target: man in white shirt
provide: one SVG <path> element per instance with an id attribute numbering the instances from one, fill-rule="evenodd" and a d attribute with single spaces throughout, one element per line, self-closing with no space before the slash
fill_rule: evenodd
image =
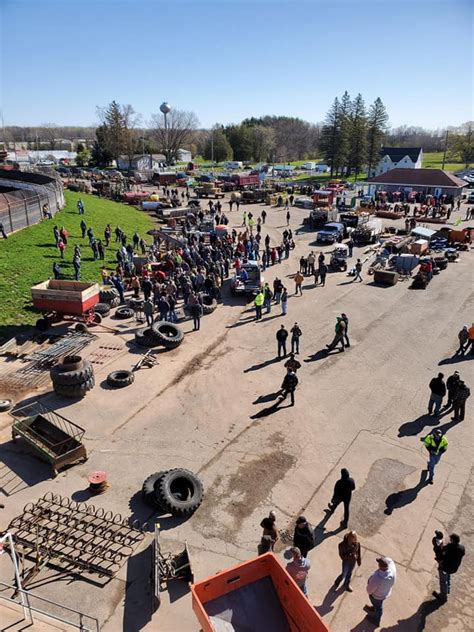
<path id="1" fill-rule="evenodd" d="M 367 585 L 367 590 L 372 606 L 367 606 L 364 608 L 372 614 L 367 616 L 367 619 L 378 627 L 382 618 L 384 601 L 391 595 L 393 586 L 396 580 L 396 569 L 395 564 L 392 559 L 385 557 L 377 558 L 378 568 L 369 578 Z"/>

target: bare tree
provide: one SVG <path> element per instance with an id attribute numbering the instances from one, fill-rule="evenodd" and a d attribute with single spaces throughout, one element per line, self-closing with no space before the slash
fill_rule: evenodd
<path id="1" fill-rule="evenodd" d="M 178 160 L 179 149 L 188 143 L 192 138 L 193 132 L 198 126 L 198 120 L 196 114 L 190 111 L 172 110 L 167 116 L 167 127 L 165 128 L 164 116 L 160 113 L 154 114 L 152 116 L 151 126 L 158 145 L 166 156 L 166 161 L 169 164 Z"/>
<path id="2" fill-rule="evenodd" d="M 45 141 L 48 142 L 50 151 L 54 151 L 55 150 L 58 138 L 58 129 L 56 125 L 52 123 L 45 123 L 40 126 L 42 129 L 42 135 Z"/>

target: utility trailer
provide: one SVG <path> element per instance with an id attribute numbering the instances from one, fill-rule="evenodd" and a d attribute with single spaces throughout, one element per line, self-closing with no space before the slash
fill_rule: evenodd
<path id="1" fill-rule="evenodd" d="M 26 442 L 38 458 L 50 464 L 55 477 L 61 469 L 78 462 L 84 462 L 88 459 L 86 449 L 82 442 L 85 430 L 61 415 L 47 408 L 43 405 L 37 403 L 18 409 L 9 415 L 13 418 L 12 433 L 12 438 L 15 442 L 19 437 Z"/>
<path id="2" fill-rule="evenodd" d="M 277 559 L 273 553 L 267 553 L 223 571 L 205 580 L 191 586 L 193 609 L 203 632 L 259 632 L 266 630 L 273 632 L 331 632 L 313 606 Z"/>
<path id="3" fill-rule="evenodd" d="M 100 314 L 95 314 L 94 307 L 99 301 L 99 285 L 95 283 L 66 280 L 58 280 L 50 279 L 31 288 L 33 306 L 43 313 L 43 317 L 37 321 L 36 326 L 41 331 L 46 331 L 52 322 L 57 322 L 69 316 L 88 324 L 100 324 L 101 320 Z"/>

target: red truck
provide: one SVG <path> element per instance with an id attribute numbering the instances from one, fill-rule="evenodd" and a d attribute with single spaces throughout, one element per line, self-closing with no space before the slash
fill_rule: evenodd
<path id="1" fill-rule="evenodd" d="M 232 179 L 238 187 L 246 187 L 250 186 L 255 187 L 260 185 L 260 180 L 258 175 L 242 174 L 235 174 Z"/>

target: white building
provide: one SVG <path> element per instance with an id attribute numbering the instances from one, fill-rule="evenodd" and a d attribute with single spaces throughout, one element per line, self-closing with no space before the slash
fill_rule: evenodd
<path id="1" fill-rule="evenodd" d="M 144 172 L 152 170 L 158 170 L 161 164 L 165 162 L 165 156 L 161 154 L 140 154 L 138 155 L 134 155 L 130 162 L 129 156 L 121 155 L 118 160 L 117 169 L 126 170 L 130 169 L 135 171 Z"/>
<path id="2" fill-rule="evenodd" d="M 373 169 L 372 177 L 383 174 L 395 168 L 412 169 L 419 169 L 422 167 L 423 155 L 422 147 L 407 148 L 401 147 L 398 148 L 382 147 L 380 154 L 380 159 L 374 170 Z"/>
<path id="3" fill-rule="evenodd" d="M 192 155 L 191 151 L 182 148 L 178 150 L 178 162 L 188 162 L 192 161 Z"/>

